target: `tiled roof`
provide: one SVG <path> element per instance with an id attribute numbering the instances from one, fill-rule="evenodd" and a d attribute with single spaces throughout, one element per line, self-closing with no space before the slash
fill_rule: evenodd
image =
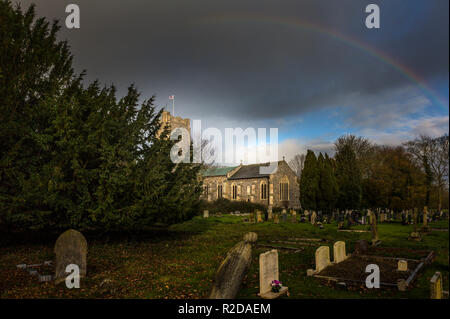
<path id="1" fill-rule="evenodd" d="M 206 177 L 207 176 L 226 176 L 228 172 L 229 172 L 237 167 L 238 166 L 234 166 L 232 167 L 214 167 L 208 168 L 204 171 L 202 172 L 202 176 Z"/>
<path id="2" fill-rule="evenodd" d="M 260 174 L 260 167 L 263 166 L 269 166 L 269 163 L 262 163 L 260 164 L 254 164 L 242 166 L 239 170 L 230 177 L 229 180 L 241 179 L 254 178 L 259 178 L 268 177 L 271 175 L 269 174 Z"/>

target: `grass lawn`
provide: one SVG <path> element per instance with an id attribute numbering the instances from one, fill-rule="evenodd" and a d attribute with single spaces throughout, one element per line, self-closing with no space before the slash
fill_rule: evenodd
<path id="1" fill-rule="evenodd" d="M 210 288 L 217 268 L 229 249 L 241 239 L 244 233 L 254 230 L 258 235 L 258 243 L 285 246 L 293 246 L 292 244 L 274 243 L 272 241 L 287 241 L 290 237 L 321 238 L 327 240 L 320 245 L 329 245 L 331 254 L 334 241 L 341 240 L 346 241 L 347 253 L 352 253 L 355 242 L 359 239 L 367 239 L 370 243 L 371 233 L 337 232 L 337 224 L 326 224 L 323 230 L 306 223 L 274 223 L 246 224 L 242 222 L 243 217 L 225 215 L 206 219 L 197 217 L 190 221 L 172 226 L 169 231 L 161 235 L 138 240 L 88 240 L 89 247 L 88 258 L 88 277 L 81 280 L 81 289 L 67 289 L 64 284 L 40 283 L 26 272 L 15 268 L 17 264 L 25 263 L 30 264 L 41 263 L 45 260 L 54 260 L 53 247 L 54 241 L 47 244 L 33 244 L 9 246 L 0 248 L 0 298 L 206 298 Z M 435 250 L 436 258 L 432 265 L 425 268 L 411 290 L 404 292 L 386 288 L 369 290 L 355 287 L 345 289 L 332 287 L 321 283 L 318 279 L 306 276 L 307 268 L 314 268 L 314 253 L 318 245 L 298 246 L 300 251 L 279 250 L 280 280 L 289 287 L 290 296 L 286 298 L 429 298 L 429 280 L 436 270 L 443 274 L 444 290 L 449 290 L 449 231 L 435 231 L 423 236 L 423 242 L 407 241 L 408 234 L 413 230 L 413 226 L 403 226 L 399 223 L 379 223 L 379 234 L 382 241 L 381 247 L 408 248 L 411 254 L 415 250 Z M 259 281 L 258 266 L 259 254 L 271 249 L 255 246 L 252 253 L 253 257 L 251 268 L 237 297 L 242 298 L 257 298 Z M 432 228 L 449 228 L 448 220 L 430 224 Z M 398 254 L 397 250 L 392 249 L 391 255 L 397 257 L 411 257 Z M 359 226 L 354 229 L 369 229 L 368 226 Z"/>

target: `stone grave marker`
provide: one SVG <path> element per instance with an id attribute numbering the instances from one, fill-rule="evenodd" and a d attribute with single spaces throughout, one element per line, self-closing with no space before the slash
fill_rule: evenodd
<path id="1" fill-rule="evenodd" d="M 316 221 L 317 215 L 315 211 L 313 211 L 311 215 L 311 224 L 314 225 L 316 224 Z"/>
<path id="2" fill-rule="evenodd" d="M 424 207 L 423 218 L 423 225 L 425 228 L 428 227 L 428 213 L 427 206 Z"/>
<path id="3" fill-rule="evenodd" d="M 408 265 L 406 260 L 399 260 L 398 263 L 398 269 L 396 270 L 401 271 L 403 272 L 408 271 Z"/>
<path id="4" fill-rule="evenodd" d="M 316 270 L 310 269 L 307 270 L 307 275 L 310 276 L 318 273 L 324 269 L 331 264 L 330 259 L 330 250 L 328 246 L 322 246 L 318 248 L 317 249 L 315 253 L 315 264 Z"/>
<path id="5" fill-rule="evenodd" d="M 345 243 L 344 241 L 338 241 L 334 243 L 333 248 L 334 263 L 339 263 L 347 259 Z"/>
<path id="6" fill-rule="evenodd" d="M 257 217 L 257 223 L 259 223 L 263 222 L 262 216 L 262 212 L 258 210 L 256 213 Z"/>
<path id="7" fill-rule="evenodd" d="M 273 213 L 272 206 L 269 205 L 268 208 L 267 213 L 268 211 L 268 220 L 272 220 L 273 218 Z"/>
<path id="8" fill-rule="evenodd" d="M 66 267 L 71 264 L 75 264 L 79 267 L 80 277 L 86 276 L 87 270 L 87 252 L 88 248 L 86 239 L 80 232 L 70 229 L 59 236 L 55 244 L 54 249 L 56 256 L 56 267 L 55 279 L 57 283 L 65 280 L 68 274 L 66 271 Z"/>
<path id="9" fill-rule="evenodd" d="M 279 224 L 280 223 L 279 214 L 275 214 L 274 217 L 274 222 L 275 224 Z"/>
<path id="10" fill-rule="evenodd" d="M 292 223 L 297 223 L 297 216 L 295 211 L 293 210 L 291 211 L 292 217 Z"/>
<path id="11" fill-rule="evenodd" d="M 279 292 L 273 292 L 271 284 L 273 280 L 279 280 L 278 252 L 276 249 L 260 254 L 259 261 L 259 268 L 260 274 L 259 279 L 260 296 L 265 299 L 274 299 L 288 291 L 287 287 L 283 286 Z"/>
<path id="12" fill-rule="evenodd" d="M 430 281 L 430 291 L 431 293 L 430 298 L 433 299 L 443 299 L 443 291 L 442 280 L 442 276 L 440 272 L 436 272 L 433 276 Z"/>
<path id="13" fill-rule="evenodd" d="M 208 210 L 204 210 L 203 213 L 203 218 L 208 218 L 209 216 L 209 211 Z"/>

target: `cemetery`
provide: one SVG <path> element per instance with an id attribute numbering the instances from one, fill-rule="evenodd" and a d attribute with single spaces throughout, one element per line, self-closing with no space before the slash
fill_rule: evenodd
<path id="1" fill-rule="evenodd" d="M 211 215 L 204 211 L 189 221 L 171 226 L 169 230 L 156 234 L 138 234 L 138 238 L 116 236 L 113 241 L 97 238 L 91 234 L 69 230 L 55 238 L 0 248 L 0 264 L 1 298 L 52 298 L 56 297 L 69 298 L 211 298 L 216 299 L 239 298 L 428 298 L 445 298 L 448 287 L 448 218 L 429 222 L 431 228 L 440 230 L 421 233 L 422 241 L 409 240 L 409 234 L 417 228 L 414 224 L 402 224 L 400 217 L 390 221 L 377 222 L 375 231 L 372 224 L 355 224 L 350 228 L 367 232 L 339 232 L 339 222 L 331 218 L 320 227 L 321 218 L 315 213 L 306 218 L 303 212 L 276 212 L 271 220 L 260 211 L 248 214 L 234 212 Z M 67 289 L 61 281 L 61 270 L 69 263 L 81 264 L 81 289 Z M 367 274 L 364 270 L 368 264 L 378 264 L 380 271 L 380 289 L 367 289 L 364 284 Z"/>

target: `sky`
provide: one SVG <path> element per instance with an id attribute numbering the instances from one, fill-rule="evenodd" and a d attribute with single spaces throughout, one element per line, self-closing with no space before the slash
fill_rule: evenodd
<path id="1" fill-rule="evenodd" d="M 85 0 L 57 1 L 18 1 L 24 9 L 34 2 L 38 15 L 59 20 L 62 26 L 59 38 L 70 43 L 76 71 L 87 70 L 86 81 L 98 80 L 106 85 L 115 84 L 122 95 L 130 84 L 135 84 L 145 99 L 155 94 L 157 106 L 172 109 L 169 95 L 175 95 L 175 115 L 202 121 L 202 128 L 215 127 L 222 131 L 226 128 L 278 128 L 279 158 L 285 156 L 287 160 L 308 149 L 333 154 L 333 142 L 343 134 L 363 135 L 378 144 L 397 145 L 421 135 L 439 136 L 449 131 L 449 0 L 220 0 Z M 68 14 L 65 9 L 72 2 L 80 7 L 80 29 L 66 29 L 64 22 Z M 368 29 L 365 24 L 367 4 L 376 3 L 380 9 L 380 29 Z"/>

